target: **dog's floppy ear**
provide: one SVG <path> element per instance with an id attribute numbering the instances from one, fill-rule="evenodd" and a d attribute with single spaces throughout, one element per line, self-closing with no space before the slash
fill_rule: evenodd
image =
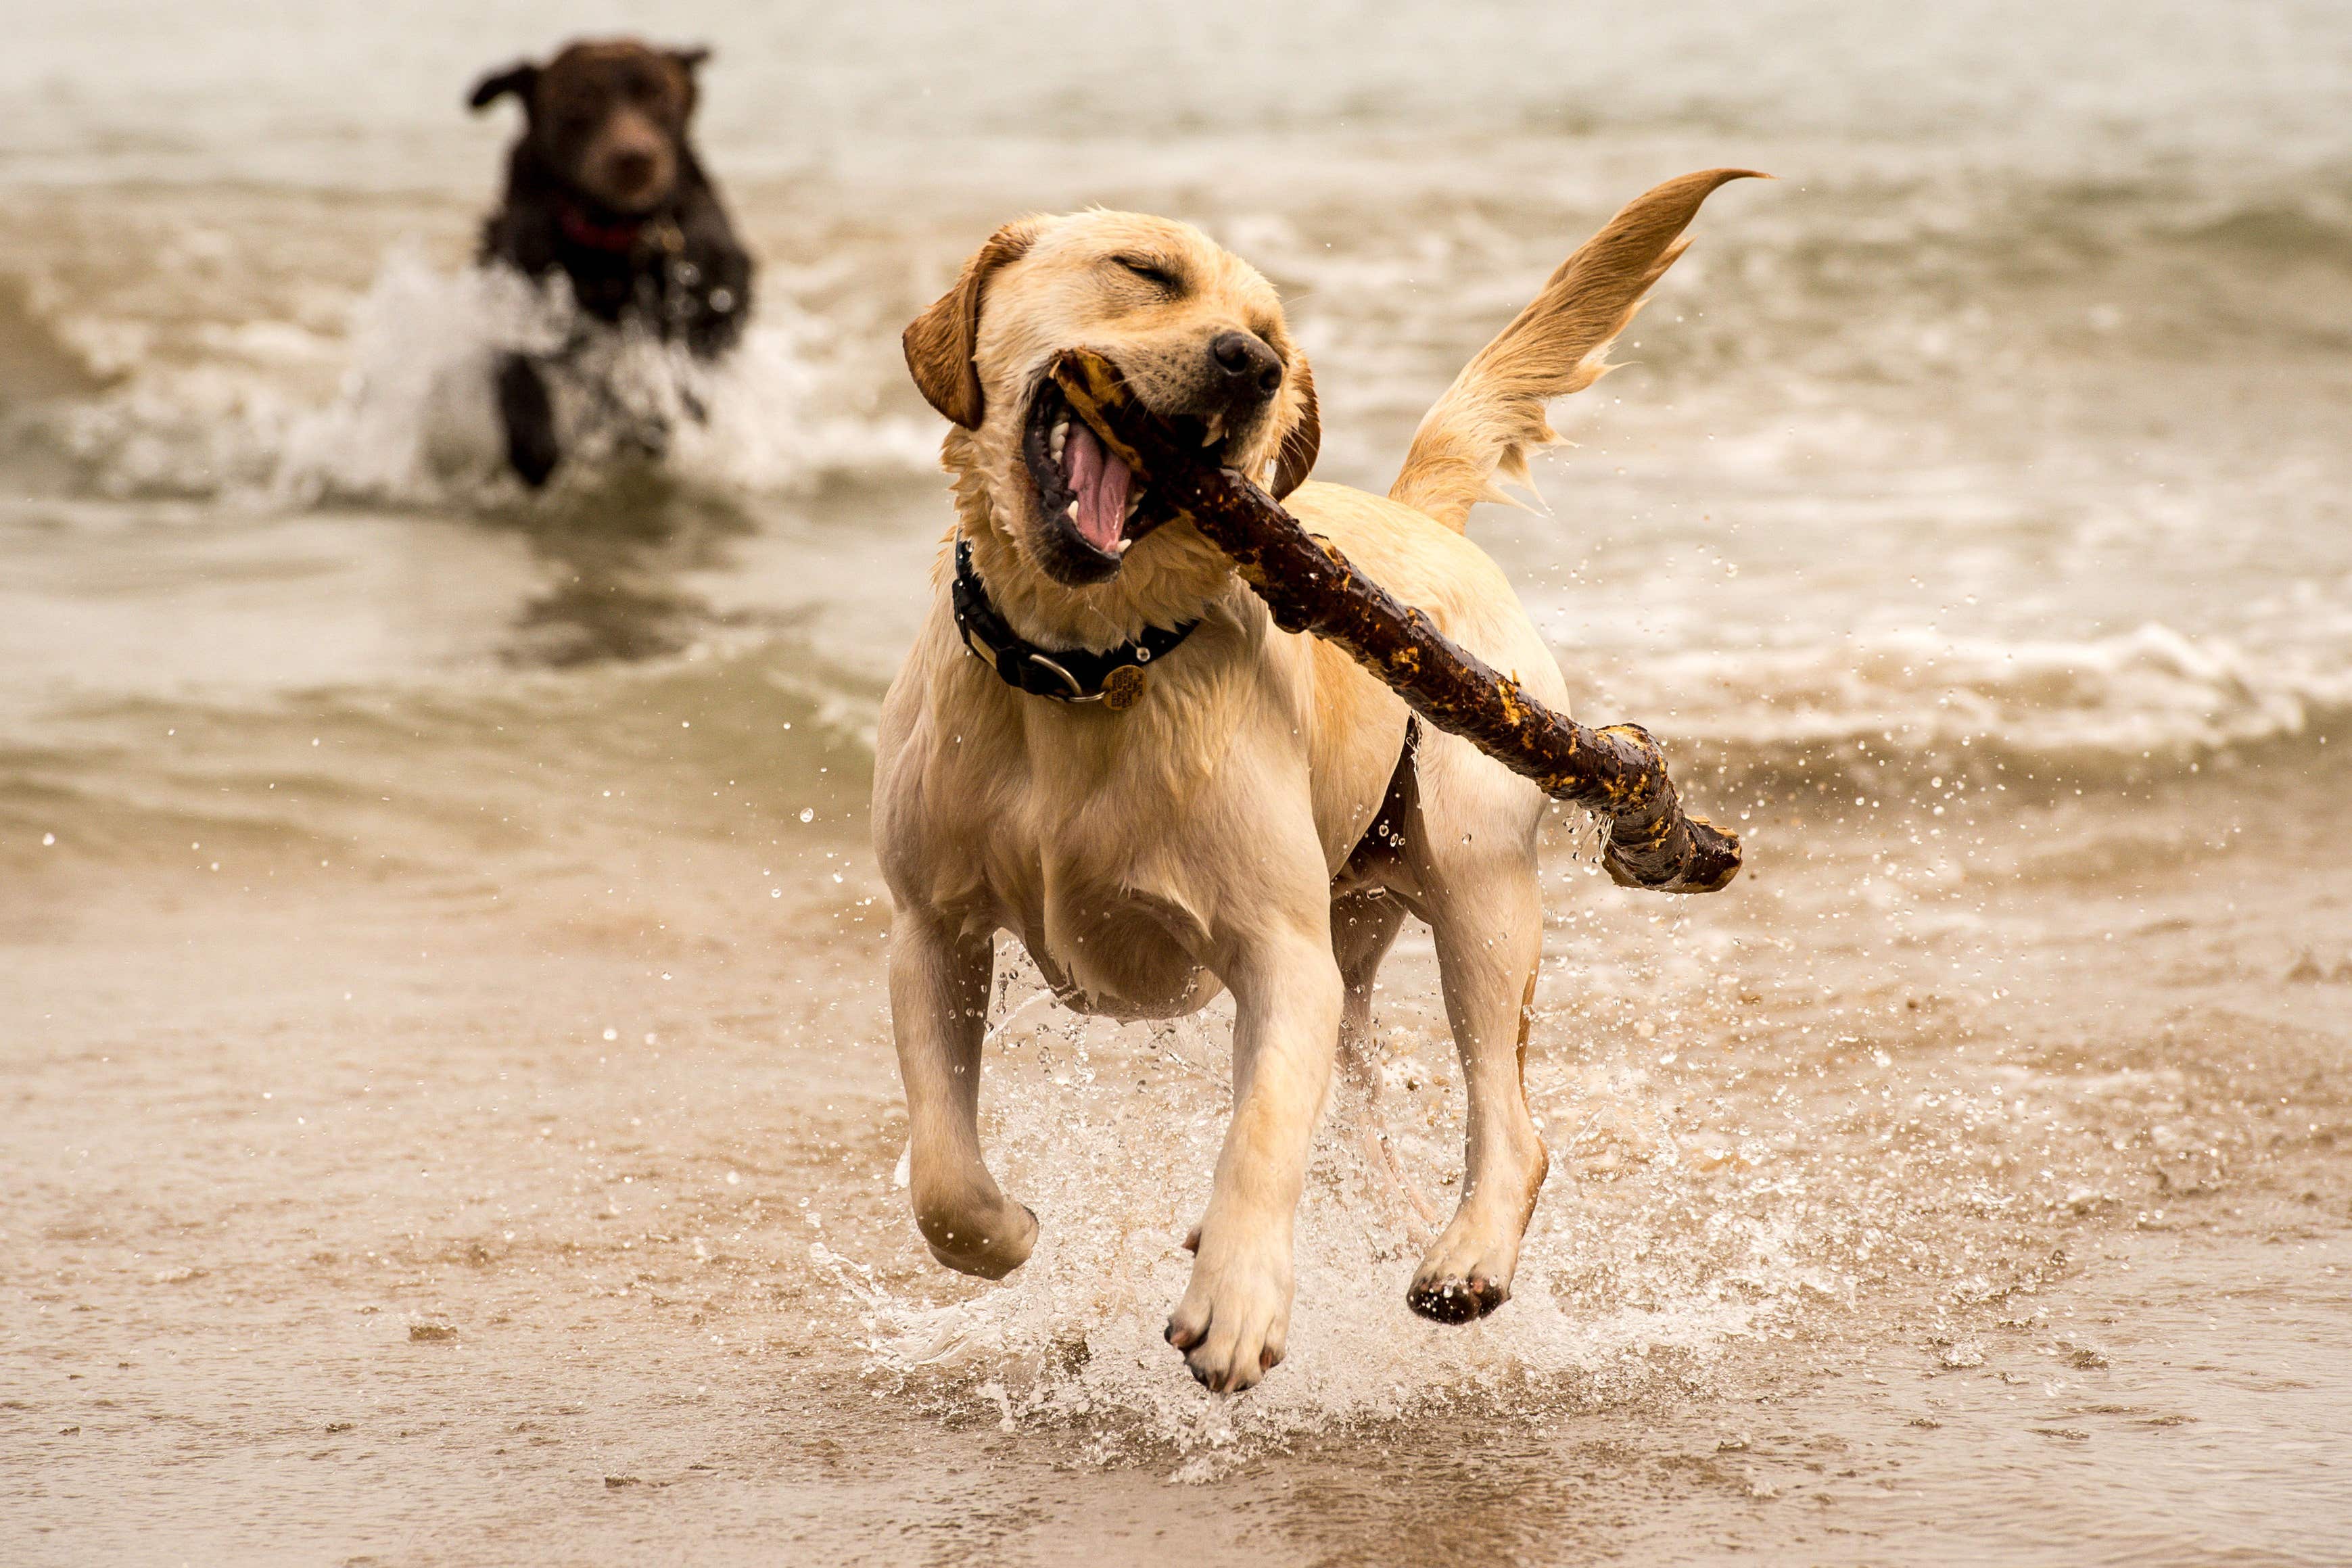
<path id="1" fill-rule="evenodd" d="M 529 105 L 540 74 L 540 67 L 528 61 L 522 61 L 483 78 L 473 89 L 468 99 L 469 108 L 479 112 L 503 96 L 513 94 Z"/>
<path id="2" fill-rule="evenodd" d="M 708 47 L 698 45 L 664 51 L 668 59 L 677 68 L 684 85 L 685 112 L 690 117 L 698 106 L 699 84 L 697 70 L 710 57 L 711 51 Z"/>
<path id="3" fill-rule="evenodd" d="M 955 285 L 904 329 L 902 343 L 908 366 L 919 390 L 932 407 L 960 427 L 977 430 L 985 416 L 984 395 L 974 358 L 983 292 L 992 275 L 1027 252 L 1043 228 L 1044 219 L 1030 218 L 1002 226 L 966 262 Z"/>
<path id="4" fill-rule="evenodd" d="M 1320 432 L 1319 411 L 1311 368 L 1304 354 L 1297 354 L 1293 372 L 1302 402 L 1299 417 L 1283 438 L 1277 454 L 1271 493 L 1276 500 L 1286 497 L 1308 477 L 1319 452 Z"/>

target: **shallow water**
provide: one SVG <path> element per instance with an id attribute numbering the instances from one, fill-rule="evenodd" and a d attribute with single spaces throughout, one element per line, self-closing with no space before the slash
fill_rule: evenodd
<path id="1" fill-rule="evenodd" d="M 458 110 L 472 73 L 577 26 L 653 25 L 614 9 L 513 5 L 488 18 L 435 1 L 319 20 L 314 7 L 51 8 L 11 39 L 0 281 L 0 1517 L 12 1561 L 1685 1561 L 2310 1563 L 2352 1561 L 2352 918 L 2347 918 L 2352 494 L 2352 31 L 2335 6 L 1962 5 L 1923 18 L 1824 4 L 1479 12 L 1357 5 L 1188 9 L 1181 23 L 1078 6 L 669 8 L 659 28 L 715 42 L 703 140 L 766 267 L 759 326 L 657 465 L 625 458 L 629 418 L 584 421 L 614 451 L 534 502 L 491 472 L 479 377 L 488 345 L 547 330 L 548 305 L 462 270 L 507 126 Z M 1473 519 L 1555 642 L 1585 716 L 1649 723 L 1702 808 L 1742 825 L 1750 873 L 1717 898 L 1666 901 L 1608 887 L 1576 819 L 1557 820 L 1529 1085 L 1556 1160 L 1512 1304 L 1463 1331 L 1412 1318 L 1402 1210 L 1328 1129 L 1305 1203 L 1291 1357 L 1259 1391 L 1215 1401 L 1159 1342 L 1223 1113 L 1223 1015 L 1165 1030 L 1077 1024 L 1005 950 L 987 1106 L 1000 1173 L 1046 1222 L 1038 1256 L 1002 1288 L 937 1271 L 907 1223 L 865 808 L 874 706 L 915 622 L 945 514 L 932 418 L 904 382 L 895 336 L 994 222 L 1097 200 L 1193 217 L 1276 279 L 1318 372 L 1328 477 L 1382 487 L 1421 409 L 1570 246 L 1647 183 L 1717 162 L 1783 176 L 1724 191 L 1602 388 L 1562 407 L 1543 509 Z M 1415 1185 L 1446 1201 L 1462 1115 L 1426 946 L 1408 933 L 1381 992 L 1390 1120 Z M 680 368 L 620 349 L 630 406 L 675 408 Z"/>

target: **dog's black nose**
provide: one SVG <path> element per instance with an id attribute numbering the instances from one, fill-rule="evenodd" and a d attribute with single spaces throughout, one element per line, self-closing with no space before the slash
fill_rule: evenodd
<path id="1" fill-rule="evenodd" d="M 627 149 L 609 154 L 606 162 L 607 172 L 614 183 L 627 187 L 641 184 L 650 178 L 655 171 L 656 159 L 652 152 L 636 149 Z"/>
<path id="2" fill-rule="evenodd" d="M 1275 351 L 1255 335 L 1239 331 L 1227 331 L 1215 338 L 1210 346 L 1210 357 L 1227 394 L 1236 401 L 1261 402 L 1271 397 L 1280 387 L 1285 369 Z"/>

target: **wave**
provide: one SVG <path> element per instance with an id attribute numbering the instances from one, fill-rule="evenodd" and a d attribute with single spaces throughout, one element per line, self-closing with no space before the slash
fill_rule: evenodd
<path id="1" fill-rule="evenodd" d="M 829 660 L 796 632 L 717 628 L 672 657 L 419 677 L 401 688 L 285 691 L 240 702 L 161 695 L 53 706 L 0 743 L 0 837 L 16 851 L 51 833 L 104 859 L 152 856 L 192 837 L 275 852 L 312 841 L 373 842 L 424 862 L 444 854 L 454 827 L 496 819 L 523 853 L 655 827 L 692 840 L 807 818 L 856 835 L 871 786 L 875 719 L 887 673 Z M 2017 644 L 1888 636 L 1752 654 L 1693 653 L 1663 659 L 1578 708 L 1587 723 L 1638 718 L 1660 737 L 1678 780 L 1697 809 L 1722 816 L 1754 804 L 1868 794 L 1878 803 L 1927 813 L 1956 789 L 2001 787 L 2009 802 L 2139 791 L 2154 781 L 2222 787 L 2242 766 L 2281 756 L 2331 767 L 2352 727 L 2352 662 L 2295 664 L 2151 625 L 2108 640 Z"/>
<path id="2" fill-rule="evenodd" d="M 1664 654 L 1610 681 L 1611 707 L 1649 722 L 1675 751 L 1702 758 L 1723 778 L 1754 783 L 1778 777 L 1918 779 L 1936 773 L 2011 771 L 2011 784 L 2116 789 L 2257 748 L 2321 747 L 2352 722 L 2352 623 L 2336 629 L 2338 636 L 2263 652 L 2221 636 L 2192 637 L 2154 622 L 2105 639 L 2006 641 L 1914 632 L 1864 635 L 1797 648 Z"/>
<path id="3" fill-rule="evenodd" d="M 88 396 L 101 391 L 110 380 L 58 323 L 53 310 L 45 308 L 29 278 L 0 274 L 0 410 L 65 397 Z"/>
<path id="4" fill-rule="evenodd" d="M 421 676 L 397 688 L 293 690 L 240 701 L 151 696 L 60 704 L 0 734 L 0 867 L 64 855 L 152 866 L 170 863 L 188 841 L 237 848 L 256 862 L 358 847 L 391 864 L 452 869 L 513 855 L 527 864 L 598 858 L 647 828 L 684 841 L 728 841 L 751 829 L 807 822 L 830 834 L 864 810 L 879 688 L 785 639 L 698 642 L 687 655 L 637 664 L 602 662 L 576 671 L 490 670 L 458 678 Z"/>
<path id="5" fill-rule="evenodd" d="M 1735 221 L 1714 222 L 1649 320 L 1675 329 L 1627 346 L 1658 400 L 1759 407 L 1758 375 L 1771 378 L 1770 406 L 1808 400 L 1841 407 L 1905 388 L 1927 401 L 1880 419 L 1897 440 L 1925 415 L 2002 431 L 2013 424 L 2018 340 L 2033 340 L 2047 358 L 2038 380 L 2109 376 L 2115 357 L 2238 356 L 2249 346 L 2338 348 L 2352 289 L 2352 173 L 2338 161 L 2284 174 L 2150 164 L 2105 179 L 1894 166 L 1816 172 L 1801 191 L 1747 195 Z M 35 275 L 81 277 L 72 318 L 33 284 L 0 277 L 1 410 L 16 437 L 97 495 L 474 507 L 511 505 L 520 492 L 501 473 L 488 382 L 494 352 L 563 342 L 574 319 L 563 301 L 509 275 L 436 265 L 415 239 L 383 246 L 380 235 L 429 227 L 431 217 L 387 205 L 361 249 L 323 228 L 299 235 L 302 267 L 217 287 L 215 214 L 156 225 L 188 275 L 158 287 L 146 257 L 58 250 Z M 1325 372 L 1327 466 L 1383 467 L 1432 395 L 1634 178 L 1612 170 L 1530 184 L 1559 150 L 1539 140 L 1467 162 L 1457 150 L 1336 166 L 1224 198 L 1137 190 L 1208 225 L 1297 299 L 1300 329 Z M 892 338 L 915 304 L 903 265 L 930 244 L 920 210 L 900 234 L 839 237 L 840 255 L 799 278 L 780 265 L 743 345 L 716 368 L 623 334 L 603 334 L 559 393 L 584 462 L 564 483 L 593 485 L 600 454 L 624 458 L 644 431 L 667 430 L 667 468 L 692 485 L 740 495 L 800 494 L 836 478 L 928 470 L 937 426 L 911 413 Z M 773 193 L 753 187 L 746 222 L 827 226 L 827 214 L 776 211 Z M 251 224 L 325 224 L 300 205 L 244 195 Z M 1403 186 L 1370 204 L 1352 182 Z M 2197 293 L 2183 292 L 2182 267 L 2203 269 Z"/>

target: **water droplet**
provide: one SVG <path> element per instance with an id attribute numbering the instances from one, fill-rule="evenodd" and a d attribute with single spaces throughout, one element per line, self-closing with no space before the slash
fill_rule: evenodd
<path id="1" fill-rule="evenodd" d="M 603 1030 L 602 1037 L 605 1041 L 614 1041 L 617 1040 L 617 1030 L 608 1027 Z"/>
<path id="2" fill-rule="evenodd" d="M 812 822 L 814 816 L 813 809 L 803 808 L 799 814 L 799 820 L 804 823 Z"/>

